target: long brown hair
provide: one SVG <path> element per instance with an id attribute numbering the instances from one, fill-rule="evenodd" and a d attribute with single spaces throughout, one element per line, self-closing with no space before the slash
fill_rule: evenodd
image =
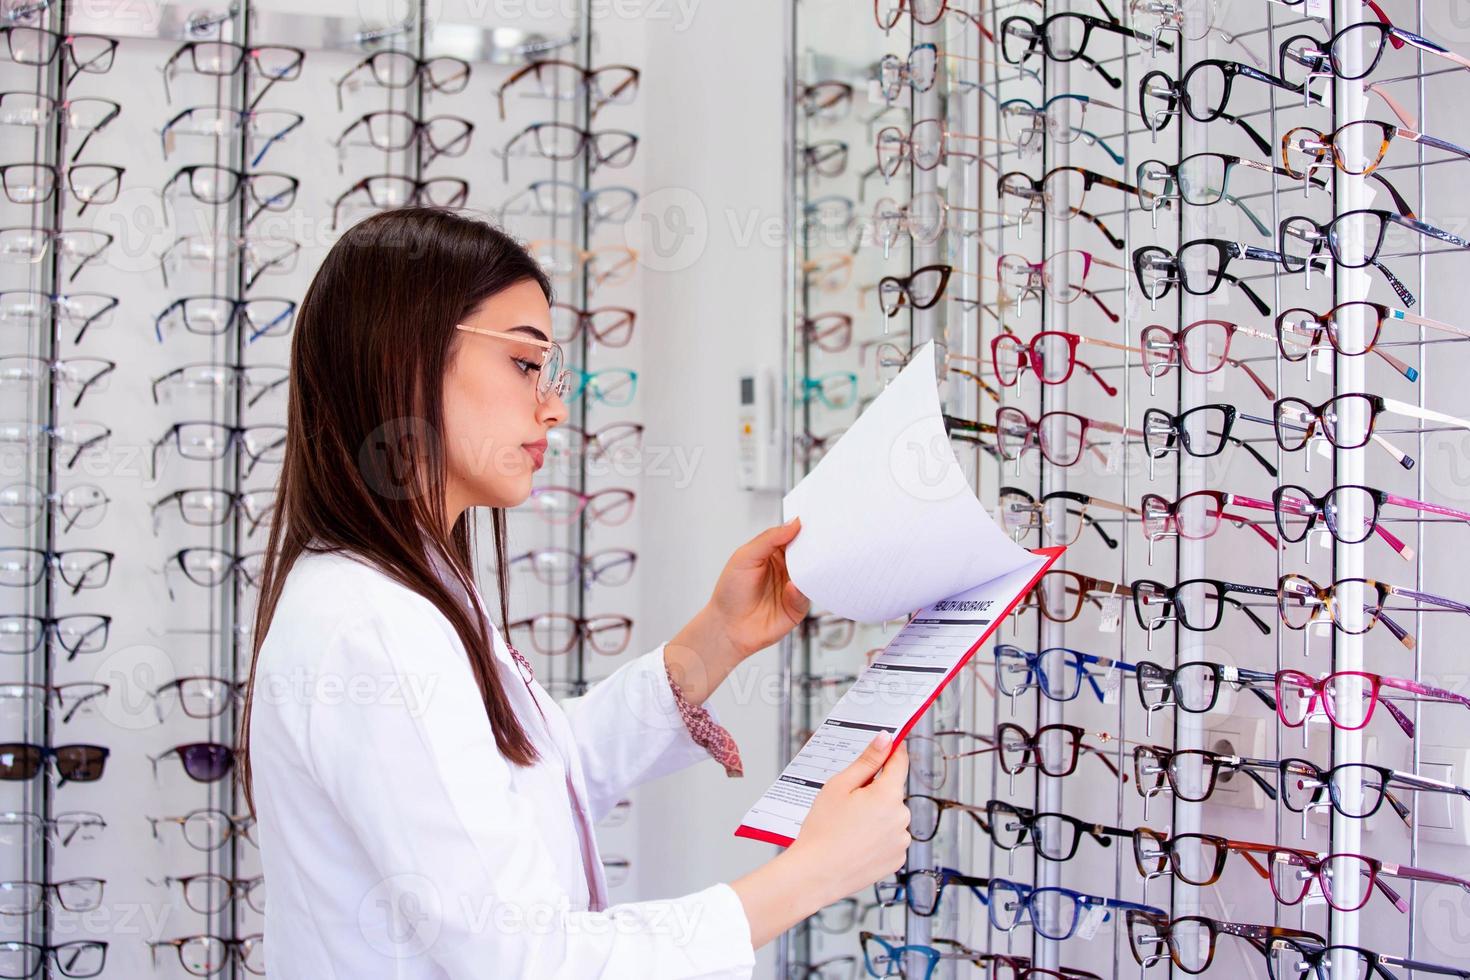
<path id="1" fill-rule="evenodd" d="M 467 584 L 473 581 L 474 559 L 469 511 L 445 533 L 446 460 L 442 432 L 442 387 L 457 338 L 455 328 L 486 298 L 528 279 L 537 282 L 550 301 L 551 283 L 534 259 L 515 240 L 484 222 L 440 208 L 400 208 L 369 217 L 347 231 L 329 251 L 306 292 L 297 315 L 290 362 L 287 431 L 274 520 L 270 530 L 255 621 L 250 675 L 237 738 L 240 783 L 252 812 L 254 808 L 249 751 L 249 726 L 259 652 L 293 563 L 306 552 L 348 553 L 429 600 L 451 623 L 464 646 L 501 753 L 517 765 L 530 765 L 539 757 L 499 683 L 483 612 L 469 587 L 475 609 L 467 608 L 435 573 L 434 560 L 445 563 Z M 492 523 L 502 630 L 508 620 L 504 510 L 493 508 Z"/>

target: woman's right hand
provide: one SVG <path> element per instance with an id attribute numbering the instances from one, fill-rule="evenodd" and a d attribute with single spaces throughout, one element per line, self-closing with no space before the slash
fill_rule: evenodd
<path id="1" fill-rule="evenodd" d="M 884 765 L 892 737 L 885 732 L 878 735 L 852 764 L 829 779 L 812 803 L 796 840 L 788 850 L 802 855 L 824 890 L 821 906 L 840 900 L 892 874 L 904 865 L 912 839 L 908 829 L 911 814 L 904 800 L 909 756 L 902 742 Z"/>

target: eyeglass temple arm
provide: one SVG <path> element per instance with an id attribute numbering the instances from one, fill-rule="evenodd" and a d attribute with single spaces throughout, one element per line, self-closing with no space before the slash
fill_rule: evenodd
<path id="1" fill-rule="evenodd" d="M 1412 960 L 1380 953 L 1378 956 L 1380 964 L 1385 963 L 1403 968 L 1411 972 L 1422 972 L 1470 980 L 1470 971 Z"/>
<path id="2" fill-rule="evenodd" d="M 1462 157 L 1470 157 L 1470 150 L 1444 140 L 1422 133 L 1416 132 L 1410 126 L 1400 130 L 1399 134 L 1412 141 L 1446 151 Z"/>
<path id="3" fill-rule="evenodd" d="M 1117 323 L 1121 321 L 1119 315 L 1106 304 L 1096 292 L 1084 286 L 1078 285 L 1071 287 L 1077 289 L 1080 293 L 1089 297 L 1112 323 Z"/>
<path id="4" fill-rule="evenodd" d="M 1470 708 L 1470 699 L 1462 695 L 1443 689 L 1400 678 L 1382 678 L 1382 685 L 1404 690 L 1419 696 L 1454 703 L 1458 703 Z M 1425 601 L 1435 597 L 1428 597 Z"/>
<path id="5" fill-rule="evenodd" d="M 1221 278 L 1242 290 L 1261 316 L 1268 316 L 1272 313 L 1270 308 L 1254 290 L 1248 284 L 1232 274 L 1222 271 Z M 1326 270 L 1326 265 L 1319 260 L 1313 260 L 1319 269 Z"/>
<path id="6" fill-rule="evenodd" d="M 1110 549 L 1115 549 L 1119 546 L 1117 540 L 1107 533 L 1100 524 L 1083 510 L 1075 508 L 1067 508 L 1067 513 L 1078 518 L 1083 523 L 1091 527 L 1099 534 Z"/>
<path id="7" fill-rule="evenodd" d="M 1244 120 L 1236 116 L 1221 111 L 1217 118 L 1239 127 L 1263 154 L 1269 155 L 1272 150 L 1271 144 L 1252 126 Z"/>
<path id="8" fill-rule="evenodd" d="M 1254 781 L 1271 800 L 1275 801 L 1278 797 L 1278 791 L 1274 783 L 1262 777 L 1257 770 L 1263 768 L 1276 772 L 1279 767 L 1277 762 L 1273 760 L 1244 757 L 1221 758 L 1220 763 L 1236 771 L 1241 772 Z"/>
<path id="9" fill-rule="evenodd" d="M 1268 689 L 1274 687 L 1274 673 L 1236 668 L 1236 673 L 1238 680 L 1234 682 L 1237 687 L 1242 687 L 1258 698 L 1274 712 L 1277 707 L 1277 701 Z"/>
<path id="10" fill-rule="evenodd" d="M 1234 514 L 1221 510 L 1217 512 L 1217 517 L 1229 522 L 1239 528 L 1248 528 L 1254 532 L 1274 549 L 1279 548 L 1280 544 L 1277 538 L 1259 524 L 1242 515 Z M 1170 518 L 1175 521 L 1177 526 L 1177 518 Z"/>
<path id="11" fill-rule="evenodd" d="M 1080 359 L 1074 358 L 1074 364 L 1092 377 L 1105 392 L 1111 397 L 1115 397 L 1118 393 L 1118 389 L 1107 381 L 1090 365 Z"/>
<path id="12" fill-rule="evenodd" d="M 1096 757 L 1107 767 L 1114 777 L 1120 779 L 1124 784 L 1130 779 L 1126 773 L 1121 773 L 1116 765 L 1105 752 L 1095 747 L 1079 742 L 1079 749 Z"/>
<path id="13" fill-rule="evenodd" d="M 1465 796 L 1470 799 L 1470 790 L 1445 781 L 1438 780 L 1412 773 L 1389 769 L 1390 779 L 1398 781 L 1416 791 L 1439 792 L 1446 792 Z"/>
<path id="14" fill-rule="evenodd" d="M 1470 430 L 1470 421 L 1461 418 L 1403 402 L 1390 398 L 1383 398 L 1384 410 L 1425 421 L 1435 422 L 1461 429 Z"/>
<path id="15" fill-rule="evenodd" d="M 1263 635 L 1269 635 L 1270 627 L 1246 605 L 1228 595 L 1222 594 L 1221 601 L 1233 606 L 1250 618 Z M 1226 583 L 1226 588 L 1239 590 L 1254 594 L 1268 594 L 1274 597 L 1277 590 L 1270 590 L 1264 593 L 1257 592 L 1255 587 L 1247 587 L 1237 586 Z"/>
<path id="16" fill-rule="evenodd" d="M 1070 130 L 1078 135 L 1083 142 L 1099 147 L 1119 165 L 1123 165 L 1127 159 L 1111 147 L 1103 138 L 1093 131 L 1069 126 Z"/>
<path id="17" fill-rule="evenodd" d="M 1079 208 L 1076 213 L 1093 225 L 1099 230 L 1114 248 L 1121 249 L 1125 246 L 1125 242 L 1117 236 L 1096 216 L 1090 212 Z"/>
<path id="18" fill-rule="evenodd" d="M 1437 54 L 1458 65 L 1464 69 L 1470 70 L 1470 60 L 1463 56 L 1431 40 L 1403 29 L 1389 25 L 1389 39 L 1398 38 L 1417 48 Z"/>

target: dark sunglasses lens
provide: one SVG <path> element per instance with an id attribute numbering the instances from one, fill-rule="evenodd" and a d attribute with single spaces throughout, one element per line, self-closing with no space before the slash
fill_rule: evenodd
<path id="1" fill-rule="evenodd" d="M 102 776 L 108 751 L 98 746 L 77 745 L 60 747 L 57 751 L 57 769 L 61 776 L 70 781 L 80 782 L 95 781 Z"/>
<path id="2" fill-rule="evenodd" d="M 42 749 L 38 746 L 22 743 L 6 743 L 0 746 L 0 779 L 11 780 L 27 780 L 33 778 L 39 773 L 43 757 Z"/>
<path id="3" fill-rule="evenodd" d="M 185 771 L 194 779 L 203 782 L 213 782 L 222 778 L 230 772 L 234 759 L 233 753 L 228 746 L 210 743 L 200 743 L 179 748 L 179 755 Z"/>

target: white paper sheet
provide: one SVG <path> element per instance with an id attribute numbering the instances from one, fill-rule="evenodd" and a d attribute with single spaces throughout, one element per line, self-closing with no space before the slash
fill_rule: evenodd
<path id="1" fill-rule="evenodd" d="M 1047 561 L 1047 557 L 1026 553 L 1026 563 L 1019 569 L 923 608 L 862 672 L 774 782 L 746 813 L 735 835 L 788 845 L 795 839 L 815 797 L 831 776 L 850 765 L 881 729 L 900 738 L 982 641 L 996 630 L 1006 609 L 1018 600 Z"/>
<path id="2" fill-rule="evenodd" d="M 1033 557 L 994 523 L 967 482 L 946 433 L 938 397 L 933 341 L 918 350 L 904 369 L 829 450 L 813 470 L 783 498 L 784 520 L 801 517 L 801 530 L 785 552 L 790 578 L 813 602 L 813 608 L 865 623 L 876 623 L 900 617 L 1032 562 Z"/>

